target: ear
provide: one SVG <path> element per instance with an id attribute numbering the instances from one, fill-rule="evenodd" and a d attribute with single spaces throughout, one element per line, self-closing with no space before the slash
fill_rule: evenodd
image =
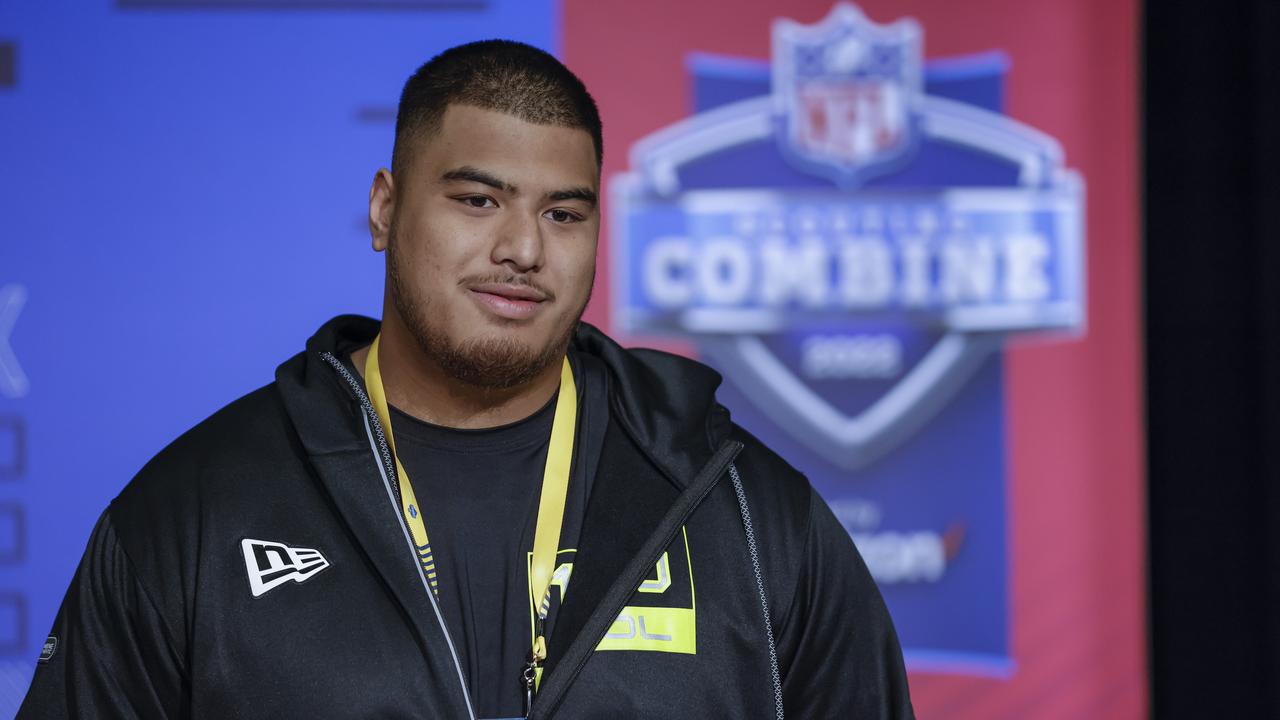
<path id="1" fill-rule="evenodd" d="M 394 179 L 389 169 L 383 168 L 377 171 L 372 183 L 369 199 L 369 224 L 373 249 L 380 253 L 387 248 L 390 236 L 390 230 L 395 212 L 395 203 L 396 197 Z"/>

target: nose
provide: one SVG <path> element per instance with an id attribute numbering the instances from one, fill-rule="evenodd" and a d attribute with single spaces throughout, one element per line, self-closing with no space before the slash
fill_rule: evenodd
<path id="1" fill-rule="evenodd" d="M 509 213 L 500 227 L 490 258 L 495 264 L 506 265 L 511 269 L 520 272 L 532 272 L 541 268 L 544 262 L 544 246 L 540 223 L 535 213 L 517 211 Z"/>

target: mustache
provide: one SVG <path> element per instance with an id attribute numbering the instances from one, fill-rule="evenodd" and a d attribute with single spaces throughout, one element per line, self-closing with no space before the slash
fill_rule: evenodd
<path id="1" fill-rule="evenodd" d="M 556 294 L 550 289 L 524 275 L 505 273 L 493 273 L 491 274 L 480 274 L 465 277 L 459 281 L 459 285 L 465 287 L 490 284 L 497 284 L 527 287 L 540 293 L 548 300 L 552 301 L 556 299 Z"/>

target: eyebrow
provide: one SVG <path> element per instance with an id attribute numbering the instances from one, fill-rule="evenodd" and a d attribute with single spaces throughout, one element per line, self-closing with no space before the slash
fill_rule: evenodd
<path id="1" fill-rule="evenodd" d="M 593 207 L 597 204 L 597 196 L 595 192 L 589 188 L 583 187 L 564 189 L 547 193 L 547 198 L 552 201 L 579 200 L 585 202 Z"/>
<path id="2" fill-rule="evenodd" d="M 479 183 L 514 194 L 519 193 L 516 187 L 487 172 L 471 166 L 465 166 L 445 172 L 440 178 L 445 181 L 466 181 Z"/>
<path id="3" fill-rule="evenodd" d="M 441 174 L 441 180 L 448 182 L 476 182 L 514 195 L 519 193 L 518 188 L 496 176 L 472 166 L 463 166 Z M 580 200 L 594 207 L 598 204 L 598 198 L 596 192 L 588 187 L 574 187 L 548 192 L 546 198 L 553 201 Z"/>

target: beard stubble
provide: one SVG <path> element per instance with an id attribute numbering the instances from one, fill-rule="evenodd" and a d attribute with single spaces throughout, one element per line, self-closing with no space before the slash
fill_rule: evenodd
<path id="1" fill-rule="evenodd" d="M 493 336 L 461 341 L 451 337 L 445 328 L 433 323 L 428 301 L 416 293 L 414 286 L 405 279 L 398 249 L 397 224 L 393 218 L 387 252 L 387 274 L 394 306 L 422 352 L 455 381 L 478 388 L 496 390 L 513 388 L 530 382 L 563 357 L 586 305 L 585 301 L 564 329 L 548 339 L 540 348 L 510 337 Z"/>

